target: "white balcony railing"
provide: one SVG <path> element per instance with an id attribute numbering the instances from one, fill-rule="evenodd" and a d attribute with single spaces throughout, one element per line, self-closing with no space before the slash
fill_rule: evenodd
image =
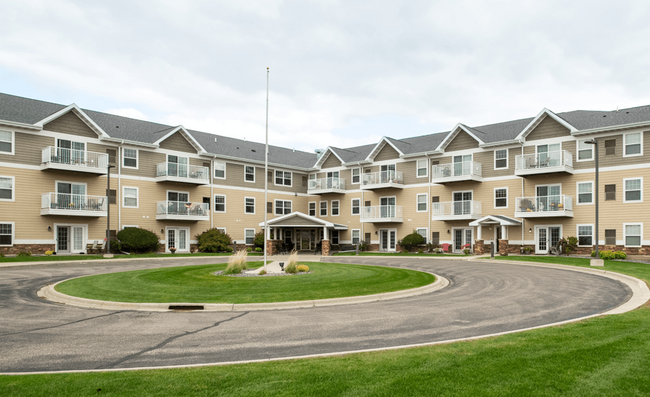
<path id="1" fill-rule="evenodd" d="M 361 208 L 360 221 L 363 222 L 403 222 L 403 207 L 395 205 L 385 205 L 383 206 L 366 206 Z"/>
<path id="2" fill-rule="evenodd" d="M 572 216 L 573 210 L 573 197 L 566 195 L 550 195 L 548 196 L 522 197 L 517 197 L 515 201 L 515 217 L 558 216 Z"/>
<path id="3" fill-rule="evenodd" d="M 450 163 L 438 165 L 434 165 L 432 171 L 432 177 L 435 181 L 477 180 L 482 180 L 482 167 L 481 163 L 472 161 L 465 161 L 463 162 Z"/>
<path id="4" fill-rule="evenodd" d="M 209 183 L 209 170 L 207 167 L 185 164 L 164 162 L 157 164 L 157 172 L 156 174 L 157 178 L 163 178 L 167 177 L 173 180 L 185 179 L 195 181 L 198 183 Z"/>
<path id="5" fill-rule="evenodd" d="M 106 196 L 98 196 L 58 193 L 51 192 L 42 194 L 41 205 L 41 215 L 67 215 L 90 216 L 106 216 L 107 206 L 107 200 Z"/>
<path id="6" fill-rule="evenodd" d="M 516 173 L 538 173 L 562 171 L 573 172 L 573 157 L 571 153 L 565 150 L 559 150 L 550 152 L 521 155 L 516 155 L 515 170 Z"/>
<path id="7" fill-rule="evenodd" d="M 442 202 L 432 203 L 432 214 L 433 220 L 471 219 L 478 219 L 482 213 L 482 202 L 473 200 L 465 200 L 463 201 Z"/>
<path id="8" fill-rule="evenodd" d="M 42 149 L 42 163 L 44 167 L 49 168 L 67 169 L 99 173 L 107 173 L 108 154 L 63 148 L 50 146 Z"/>
<path id="9" fill-rule="evenodd" d="M 311 192 L 341 191 L 345 190 L 345 179 L 343 178 L 329 177 L 331 178 L 327 178 L 313 179 L 308 181 L 308 191 Z"/>
<path id="10" fill-rule="evenodd" d="M 403 177 L 403 172 L 399 171 L 385 171 L 370 173 L 366 173 L 362 174 L 361 184 L 363 188 L 386 187 L 402 187 L 404 182 Z"/>
<path id="11" fill-rule="evenodd" d="M 205 220 L 209 219 L 209 204 L 207 203 L 181 202 L 177 201 L 159 201 L 157 204 L 157 219 L 176 219 L 199 220 Z"/>

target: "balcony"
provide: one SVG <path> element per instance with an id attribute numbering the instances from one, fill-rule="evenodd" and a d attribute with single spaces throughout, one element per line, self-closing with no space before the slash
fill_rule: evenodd
<path id="1" fill-rule="evenodd" d="M 156 220 L 175 220 L 198 221 L 209 221 L 209 203 L 194 203 L 174 201 L 159 201 L 157 204 L 157 209 Z"/>
<path id="2" fill-rule="evenodd" d="M 386 205 L 384 206 L 369 206 L 361 208 L 360 219 L 361 222 L 376 223 L 387 223 L 391 222 L 396 223 L 403 223 L 403 207 L 394 205 Z"/>
<path id="3" fill-rule="evenodd" d="M 107 200 L 106 196 L 98 196 L 82 195 L 50 192 L 42 194 L 41 207 L 41 215 L 56 215 L 73 216 L 96 217 L 107 217 Z"/>
<path id="4" fill-rule="evenodd" d="M 311 194 L 340 193 L 345 193 L 345 178 L 331 178 L 327 178 L 315 179 L 309 180 L 308 187 L 308 193 Z"/>
<path id="5" fill-rule="evenodd" d="M 383 171 L 379 172 L 362 174 L 361 184 L 361 188 L 368 190 L 386 188 L 397 188 L 402 189 L 404 184 L 403 179 L 403 173 L 399 171 Z"/>
<path id="6" fill-rule="evenodd" d="M 162 182 L 166 181 L 187 183 L 201 185 L 209 184 L 209 169 L 206 167 L 184 164 L 164 162 L 157 164 L 156 182 Z"/>
<path id="7" fill-rule="evenodd" d="M 433 166 L 432 173 L 432 183 L 442 184 L 451 182 L 472 181 L 482 182 L 482 167 L 481 163 L 470 161 L 465 161 L 463 162 L 451 163 Z"/>
<path id="8" fill-rule="evenodd" d="M 432 220 L 444 221 L 461 220 L 474 220 L 482 217 L 482 204 L 480 201 L 468 200 L 462 201 L 444 202 L 432 203 Z"/>
<path id="9" fill-rule="evenodd" d="M 79 172 L 83 172 L 103 175 L 107 174 L 108 154 L 54 147 L 47 147 L 42 150 L 42 155 L 41 170 L 52 169 Z"/>
<path id="10" fill-rule="evenodd" d="M 522 197 L 516 198 L 515 205 L 515 217 L 520 218 L 533 218 L 556 217 L 573 217 L 572 197 L 565 195 L 552 195 L 550 196 Z"/>
<path id="11" fill-rule="evenodd" d="M 573 157 L 571 153 L 563 150 L 544 153 L 540 153 L 524 155 L 517 155 L 515 165 L 515 175 L 523 176 L 528 175 L 543 174 L 561 172 L 565 172 L 573 174 Z"/>

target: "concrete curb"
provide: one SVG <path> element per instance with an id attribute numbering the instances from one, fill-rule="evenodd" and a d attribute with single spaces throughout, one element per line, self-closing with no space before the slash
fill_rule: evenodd
<path id="1" fill-rule="evenodd" d="M 416 296 L 433 292 L 444 288 L 450 284 L 448 279 L 434 274 L 436 281 L 431 284 L 421 287 L 398 291 L 369 295 L 327 299 L 268 303 L 233 304 L 185 303 L 136 303 L 103 301 L 89 299 L 66 295 L 55 290 L 56 285 L 67 280 L 45 286 L 36 293 L 40 297 L 55 302 L 73 306 L 98 309 L 114 310 L 152 311 L 159 312 L 178 311 L 169 309 L 170 306 L 203 306 L 203 310 L 195 310 L 196 312 L 217 311 L 239 312 L 309 308 L 366 303 Z"/>

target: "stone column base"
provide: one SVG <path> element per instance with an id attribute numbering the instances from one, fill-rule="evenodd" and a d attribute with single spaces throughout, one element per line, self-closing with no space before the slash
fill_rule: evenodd
<path id="1" fill-rule="evenodd" d="M 330 240 L 322 240 L 322 255 L 324 256 L 328 256 L 330 255 L 331 247 Z"/>
<path id="2" fill-rule="evenodd" d="M 276 253 L 274 249 L 276 245 L 274 244 L 274 240 L 266 240 L 266 244 L 267 254 L 269 256 L 275 255 Z"/>

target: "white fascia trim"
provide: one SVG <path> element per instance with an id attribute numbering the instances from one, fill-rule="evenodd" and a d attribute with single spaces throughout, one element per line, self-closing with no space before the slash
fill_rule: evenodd
<path id="1" fill-rule="evenodd" d="M 510 145 L 519 145 L 523 144 L 523 140 L 517 139 L 512 139 L 514 140 L 496 141 L 498 142 L 484 143 L 479 145 L 479 147 L 484 148 L 485 148 Z"/>
<path id="2" fill-rule="evenodd" d="M 328 153 L 333 155 L 342 163 L 344 162 L 343 161 L 339 156 L 332 148 L 332 147 L 328 146 L 325 150 L 324 152 L 315 164 L 313 168 L 314 170 L 319 169 L 321 168 L 323 163 L 326 161 L 327 157 L 329 157 Z"/>
<path id="3" fill-rule="evenodd" d="M 147 143 L 129 140 L 127 140 L 116 138 L 106 137 L 102 137 L 99 139 L 103 142 L 110 142 L 120 144 L 126 144 L 130 145 L 150 148 L 154 149 L 158 149 L 159 147 L 158 145 Z"/>
<path id="4" fill-rule="evenodd" d="M 57 112 L 34 124 L 34 125 L 42 128 L 45 124 L 62 116 L 66 114 L 72 110 L 76 115 L 80 117 L 82 121 L 86 124 L 101 138 L 107 138 L 110 136 L 104 131 L 87 115 L 74 103 Z"/>
<path id="5" fill-rule="evenodd" d="M 29 124 L 22 123 L 5 120 L 0 120 L 0 125 L 7 126 L 5 127 L 10 127 L 26 129 L 34 131 L 38 131 L 42 130 L 42 127 Z"/>
<path id="6" fill-rule="evenodd" d="M 203 147 L 196 140 L 181 124 L 159 139 L 153 143 L 156 145 L 160 145 L 160 143 L 177 132 L 180 131 L 186 140 L 197 150 L 197 154 L 205 154 L 207 153 Z"/>
<path id="7" fill-rule="evenodd" d="M 366 159 L 368 161 L 374 161 L 374 160 L 377 155 L 383 148 L 386 144 L 389 144 L 393 149 L 397 151 L 400 157 L 404 155 L 404 153 L 388 140 L 387 137 L 383 136 L 377 144 L 369 154 Z"/>
<path id="8" fill-rule="evenodd" d="M 400 158 L 404 158 L 423 157 L 429 157 L 429 156 L 442 154 L 445 152 L 437 150 L 433 150 L 433 151 L 422 152 L 409 154 L 401 155 Z"/>
<path id="9" fill-rule="evenodd" d="M 445 138 L 438 146 L 435 151 L 445 152 L 444 151 L 450 142 L 456 137 L 461 130 L 465 132 L 478 142 L 479 146 L 485 143 L 470 131 L 466 126 L 461 123 L 458 123 Z"/>
<path id="10" fill-rule="evenodd" d="M 572 132 L 572 135 L 576 135 L 576 136 L 594 133 L 610 131 L 614 131 L 623 129 L 627 129 L 639 127 L 643 127 L 650 126 L 650 122 L 646 121 L 645 122 L 641 122 L 611 126 L 605 127 L 601 127 L 589 129 Z"/>
<path id="11" fill-rule="evenodd" d="M 521 140 L 525 140 L 525 138 L 537 125 L 543 121 L 544 117 L 549 116 L 569 130 L 571 134 L 573 134 L 578 131 L 577 129 L 550 110 L 544 107 L 533 120 L 519 133 L 515 139 Z"/>

